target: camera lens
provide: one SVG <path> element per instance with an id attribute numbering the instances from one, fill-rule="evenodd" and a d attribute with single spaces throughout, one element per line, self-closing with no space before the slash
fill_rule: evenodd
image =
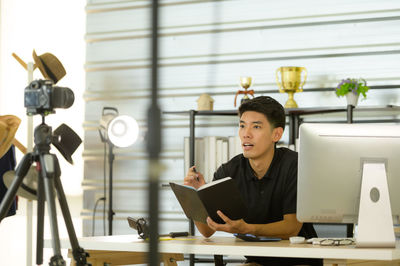
<path id="1" fill-rule="evenodd" d="M 53 87 L 52 102 L 53 107 L 56 108 L 69 108 L 74 102 L 74 94 L 72 90 L 66 87 Z"/>

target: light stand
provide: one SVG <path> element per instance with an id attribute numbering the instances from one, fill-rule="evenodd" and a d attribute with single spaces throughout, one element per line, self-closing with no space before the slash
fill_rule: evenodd
<path id="1" fill-rule="evenodd" d="M 109 172 L 109 194 L 108 201 L 109 205 L 108 216 L 108 234 L 112 236 L 112 229 L 113 217 L 115 214 L 113 210 L 113 164 L 115 157 L 113 151 L 114 145 L 109 140 L 108 144 L 109 148 L 108 156 Z"/>
<path id="2" fill-rule="evenodd" d="M 112 107 L 103 107 L 102 118 L 100 122 L 100 127 L 99 131 L 102 142 L 108 143 L 108 156 L 109 172 L 108 215 L 108 235 L 112 235 L 113 227 L 112 229 L 113 217 L 115 214 L 113 210 L 113 164 L 115 157 L 113 150 L 115 146 L 120 147 L 127 147 L 133 144 L 137 139 L 139 131 L 139 126 L 135 119 L 129 116 L 125 115 L 119 115 L 117 109 Z"/>

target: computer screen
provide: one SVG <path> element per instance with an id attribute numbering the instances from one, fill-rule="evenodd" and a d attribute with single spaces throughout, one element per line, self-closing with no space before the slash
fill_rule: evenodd
<path id="1" fill-rule="evenodd" d="M 358 223 L 362 179 L 365 162 L 376 162 L 383 165 L 383 169 L 386 173 L 381 183 L 387 180 L 391 211 L 393 223 L 398 224 L 400 216 L 400 125 L 376 124 L 331 124 L 305 123 L 300 126 L 299 133 L 298 193 L 297 198 L 297 219 L 302 222 L 327 223 Z M 372 198 L 374 193 L 379 196 L 384 194 L 384 191 L 370 189 L 368 196 Z"/>

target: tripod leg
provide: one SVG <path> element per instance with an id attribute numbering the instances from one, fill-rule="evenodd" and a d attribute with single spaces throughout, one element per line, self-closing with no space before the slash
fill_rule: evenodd
<path id="1" fill-rule="evenodd" d="M 54 256 L 51 258 L 50 265 L 65 265 L 65 262 L 62 257 L 61 252 L 59 234 L 57 220 L 56 208 L 55 204 L 54 185 L 54 177 L 56 172 L 55 155 L 45 154 L 40 156 L 40 161 L 41 171 L 44 181 L 44 187 L 48 209 L 51 230 L 52 236 L 52 243 Z"/>
<path id="2" fill-rule="evenodd" d="M 72 253 L 75 261 L 78 266 L 88 265 L 86 259 L 90 255 L 82 249 L 79 245 L 78 240 L 74 229 L 72 220 L 65 195 L 59 175 L 56 174 L 54 180 L 60 206 L 66 226 L 68 233 L 72 249 Z"/>
<path id="3" fill-rule="evenodd" d="M 43 176 L 38 177 L 37 201 L 38 199 L 37 208 L 37 235 L 36 256 L 36 264 L 38 265 L 42 265 L 43 263 L 43 247 L 44 225 L 44 200 L 45 202 L 44 195 L 44 187 Z"/>
<path id="4" fill-rule="evenodd" d="M 23 181 L 23 179 L 26 175 L 32 163 L 32 159 L 33 157 L 31 153 L 27 153 L 22 159 L 16 170 L 16 177 L 13 181 L 12 183 L 0 204 L 0 223 L 2 220 L 6 215 L 11 206 L 12 203 L 15 198 L 18 189 L 21 185 Z"/>

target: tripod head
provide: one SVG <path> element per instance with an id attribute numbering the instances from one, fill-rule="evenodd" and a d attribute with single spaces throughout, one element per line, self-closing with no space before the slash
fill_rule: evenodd
<path id="1" fill-rule="evenodd" d="M 44 121 L 44 115 L 41 117 L 43 118 L 42 123 L 35 128 L 34 135 L 34 144 L 35 142 L 34 152 L 40 154 L 49 153 L 50 149 L 50 144 L 53 144 L 57 149 L 69 163 L 73 164 L 72 155 L 76 150 L 82 142 L 81 138 L 69 127 L 65 124 L 61 124 L 53 133 L 51 127 L 47 125 Z"/>
<path id="2" fill-rule="evenodd" d="M 35 151 L 39 151 L 48 153 L 50 150 L 50 145 L 57 137 L 52 135 L 52 131 L 50 126 L 49 126 L 44 123 L 42 123 L 35 128 L 34 135 Z"/>

